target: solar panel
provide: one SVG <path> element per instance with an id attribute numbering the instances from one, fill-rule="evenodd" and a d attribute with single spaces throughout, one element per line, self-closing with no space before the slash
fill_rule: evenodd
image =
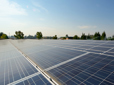
<path id="1" fill-rule="evenodd" d="M 79 85 L 77 84 L 83 85 L 87 84 L 88 85 L 94 84 L 95 85 L 99 85 L 97 84 L 104 85 L 113 85 L 114 83 L 114 53 L 113 49 L 114 42 L 112 41 L 103 41 L 83 40 L 65 40 L 67 41 L 61 40 L 10 40 L 10 42 L 3 41 L 5 42 L 4 45 L 0 45 L 3 48 L 5 48 L 3 52 L 3 50 L 0 50 L 0 54 L 1 54 L 0 60 L 6 61 L 3 63 L 0 62 L 3 69 L 7 69 L 8 62 L 12 62 L 11 66 L 14 66 L 13 70 L 18 73 L 15 75 L 19 75 L 14 79 L 18 79 L 14 81 L 9 83 L 9 84 L 26 85 L 28 84 L 33 85 L 38 85 L 36 84 L 42 85 L 47 84 L 45 85 L 51 84 L 50 81 L 45 78 L 43 74 L 42 76 L 42 72 L 37 71 L 36 68 L 33 67 L 31 63 L 27 61 L 27 59 L 22 56 L 16 49 L 18 49 L 20 51 L 44 72 L 52 79 L 57 82 L 56 83 L 56 84 L 73 85 Z M 20 77 L 20 72 L 22 68 L 24 72 L 21 72 L 26 74 L 26 76 Z M 5 78 L 1 77 L 0 78 L 1 79 L 3 78 L 3 83 Z M 9 53 L 9 50 L 7 48 L 7 47 L 11 50 Z M 6 58 L 1 56 L 4 56 L 5 54 Z M 9 58 L 9 55 L 11 55 L 11 58 Z M 4 71 L 2 69 L 1 71 L 2 73 Z M 35 73 L 33 70 L 35 69 Z M 10 45 L 6 44 L 9 43 Z M 15 63 L 15 65 L 12 64 Z M 14 69 L 17 68 L 17 70 Z M 19 73 L 18 71 L 19 68 Z M 2 76 L 5 74 L 3 73 L 3 75 Z"/>
<path id="2" fill-rule="evenodd" d="M 31 78 L 37 75 L 37 74 L 35 73 L 38 73 L 38 69 L 37 71 L 36 68 L 33 67 L 32 64 L 30 64 L 17 50 L 13 47 L 15 46 L 10 45 L 12 44 L 7 41 L 1 41 L 0 44 L 2 46 L 1 44 L 5 43 L 8 45 L 3 45 L 5 46 L 1 49 L 0 50 L 0 85 L 14 84 L 12 85 L 20 83 L 20 79 L 22 81 L 24 80 L 27 81 L 22 84 L 24 85 L 24 84 L 28 85 L 25 83 L 27 82 L 29 83 L 31 82 L 27 80 L 27 77 L 31 77 Z M 46 81 L 45 77 L 44 79 L 40 73 L 38 76 L 40 77 L 39 79 L 39 83 L 41 83 L 42 82 L 46 84 L 47 83 L 49 83 L 50 84 L 48 80 L 48 82 L 44 82 Z M 35 79 L 31 79 L 35 82 L 37 82 L 33 80 Z M 32 75 L 35 74 L 36 74 L 36 75 Z M 37 79 L 38 81 L 38 78 L 36 78 Z"/>
<path id="3" fill-rule="evenodd" d="M 72 61 L 60 66 L 58 66 L 58 67 L 48 71 L 51 74 L 49 75 L 55 76 L 57 80 L 63 84 L 72 84 L 70 85 L 75 84 L 95 84 L 97 85 L 105 81 L 106 82 L 111 83 L 109 84 L 113 84 L 114 82 L 113 83 L 113 78 L 109 78 L 109 80 L 105 79 L 106 78 L 110 75 L 111 76 L 113 76 L 114 68 L 114 63 L 111 62 L 114 62 L 114 57 L 107 56 L 96 54 L 90 54 L 92 53 L 88 54 Z"/>

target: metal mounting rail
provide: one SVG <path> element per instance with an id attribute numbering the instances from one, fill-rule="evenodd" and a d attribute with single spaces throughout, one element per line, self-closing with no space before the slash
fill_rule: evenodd
<path id="1" fill-rule="evenodd" d="M 39 67 L 38 66 L 38 65 L 33 62 L 30 58 L 19 49 L 11 42 L 9 41 L 15 48 L 15 49 L 21 53 L 24 57 L 24 58 L 28 60 L 28 62 L 30 62 L 42 75 L 53 85 L 60 85 L 56 82 L 55 81 L 54 79 L 53 79 L 44 72 L 46 71 L 44 71 Z"/>

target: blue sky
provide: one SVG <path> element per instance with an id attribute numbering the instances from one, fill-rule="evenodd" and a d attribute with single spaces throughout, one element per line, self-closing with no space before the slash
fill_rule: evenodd
<path id="1" fill-rule="evenodd" d="M 35 35 L 37 31 L 41 31 L 42 32 L 44 36 L 54 36 L 55 34 L 58 36 L 64 36 L 67 34 L 70 36 L 78 35 L 81 36 L 82 32 L 86 34 L 91 33 L 89 34 L 94 34 L 94 33 L 99 31 L 101 34 L 104 30 L 107 34 L 107 36 L 111 36 L 114 35 L 114 0 L 0 0 L 0 31 L 5 33 L 9 35 L 14 35 L 15 31 L 21 30 L 25 35 L 30 35 L 28 34 Z"/>

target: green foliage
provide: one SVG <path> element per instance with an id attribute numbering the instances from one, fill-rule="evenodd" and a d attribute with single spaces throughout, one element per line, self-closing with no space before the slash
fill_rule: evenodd
<path id="1" fill-rule="evenodd" d="M 112 40 L 114 40 L 114 34 L 112 37 Z"/>
<path id="2" fill-rule="evenodd" d="M 57 35 L 56 34 L 53 38 L 53 39 L 57 39 Z"/>
<path id="3" fill-rule="evenodd" d="M 86 38 L 86 37 L 85 33 L 82 33 L 81 39 L 85 40 Z"/>
<path id="4" fill-rule="evenodd" d="M 101 38 L 103 41 L 106 37 L 106 34 L 107 33 L 103 32 Z"/>
<path id="5" fill-rule="evenodd" d="M 0 37 L 5 33 L 1 32 L 0 32 Z"/>
<path id="6" fill-rule="evenodd" d="M 114 34 L 112 37 L 108 37 L 107 40 L 114 40 Z"/>
<path id="7" fill-rule="evenodd" d="M 8 36 L 6 34 L 2 34 L 1 39 L 8 39 Z"/>
<path id="8" fill-rule="evenodd" d="M 23 32 L 19 31 L 16 31 L 14 37 L 18 39 L 23 39 L 24 37 L 24 36 Z"/>
<path id="9" fill-rule="evenodd" d="M 0 32 L 0 39 L 8 39 L 8 36 L 2 32 Z"/>
<path id="10" fill-rule="evenodd" d="M 89 33 L 87 36 L 87 39 L 91 39 L 91 37 Z"/>
<path id="11" fill-rule="evenodd" d="M 76 35 L 72 38 L 74 39 L 78 39 L 80 38 Z"/>
<path id="12" fill-rule="evenodd" d="M 38 39 L 42 39 L 43 36 L 41 32 L 37 32 L 36 35 L 36 36 Z"/>
<path id="13" fill-rule="evenodd" d="M 63 39 L 66 39 L 66 37 L 63 37 Z"/>
<path id="14" fill-rule="evenodd" d="M 94 35 L 94 40 L 101 40 L 101 36 L 99 32 L 96 32 Z"/>

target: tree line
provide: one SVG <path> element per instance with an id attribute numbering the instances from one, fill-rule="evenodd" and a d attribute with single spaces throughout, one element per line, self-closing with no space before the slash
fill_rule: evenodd
<path id="1" fill-rule="evenodd" d="M 92 40 L 114 40 L 114 35 L 111 37 L 106 38 L 106 34 L 104 31 L 101 35 L 99 32 L 95 32 L 94 35 L 89 35 L 91 34 L 85 35 L 85 33 L 82 33 L 81 37 L 77 36 L 79 35 L 75 35 L 72 37 L 70 37 L 67 35 L 63 37 L 60 37 L 60 39 L 76 39 L 87 40 L 91 39 Z M 58 39 L 57 35 L 56 35 L 52 37 L 43 37 L 43 36 L 42 32 L 36 32 L 35 36 L 30 35 L 28 36 L 24 36 L 24 33 L 20 31 L 16 31 L 14 37 L 17 39 L 37 39 L 35 38 L 40 39 Z M 2 32 L 0 32 L 0 39 L 8 39 L 8 36 Z"/>

